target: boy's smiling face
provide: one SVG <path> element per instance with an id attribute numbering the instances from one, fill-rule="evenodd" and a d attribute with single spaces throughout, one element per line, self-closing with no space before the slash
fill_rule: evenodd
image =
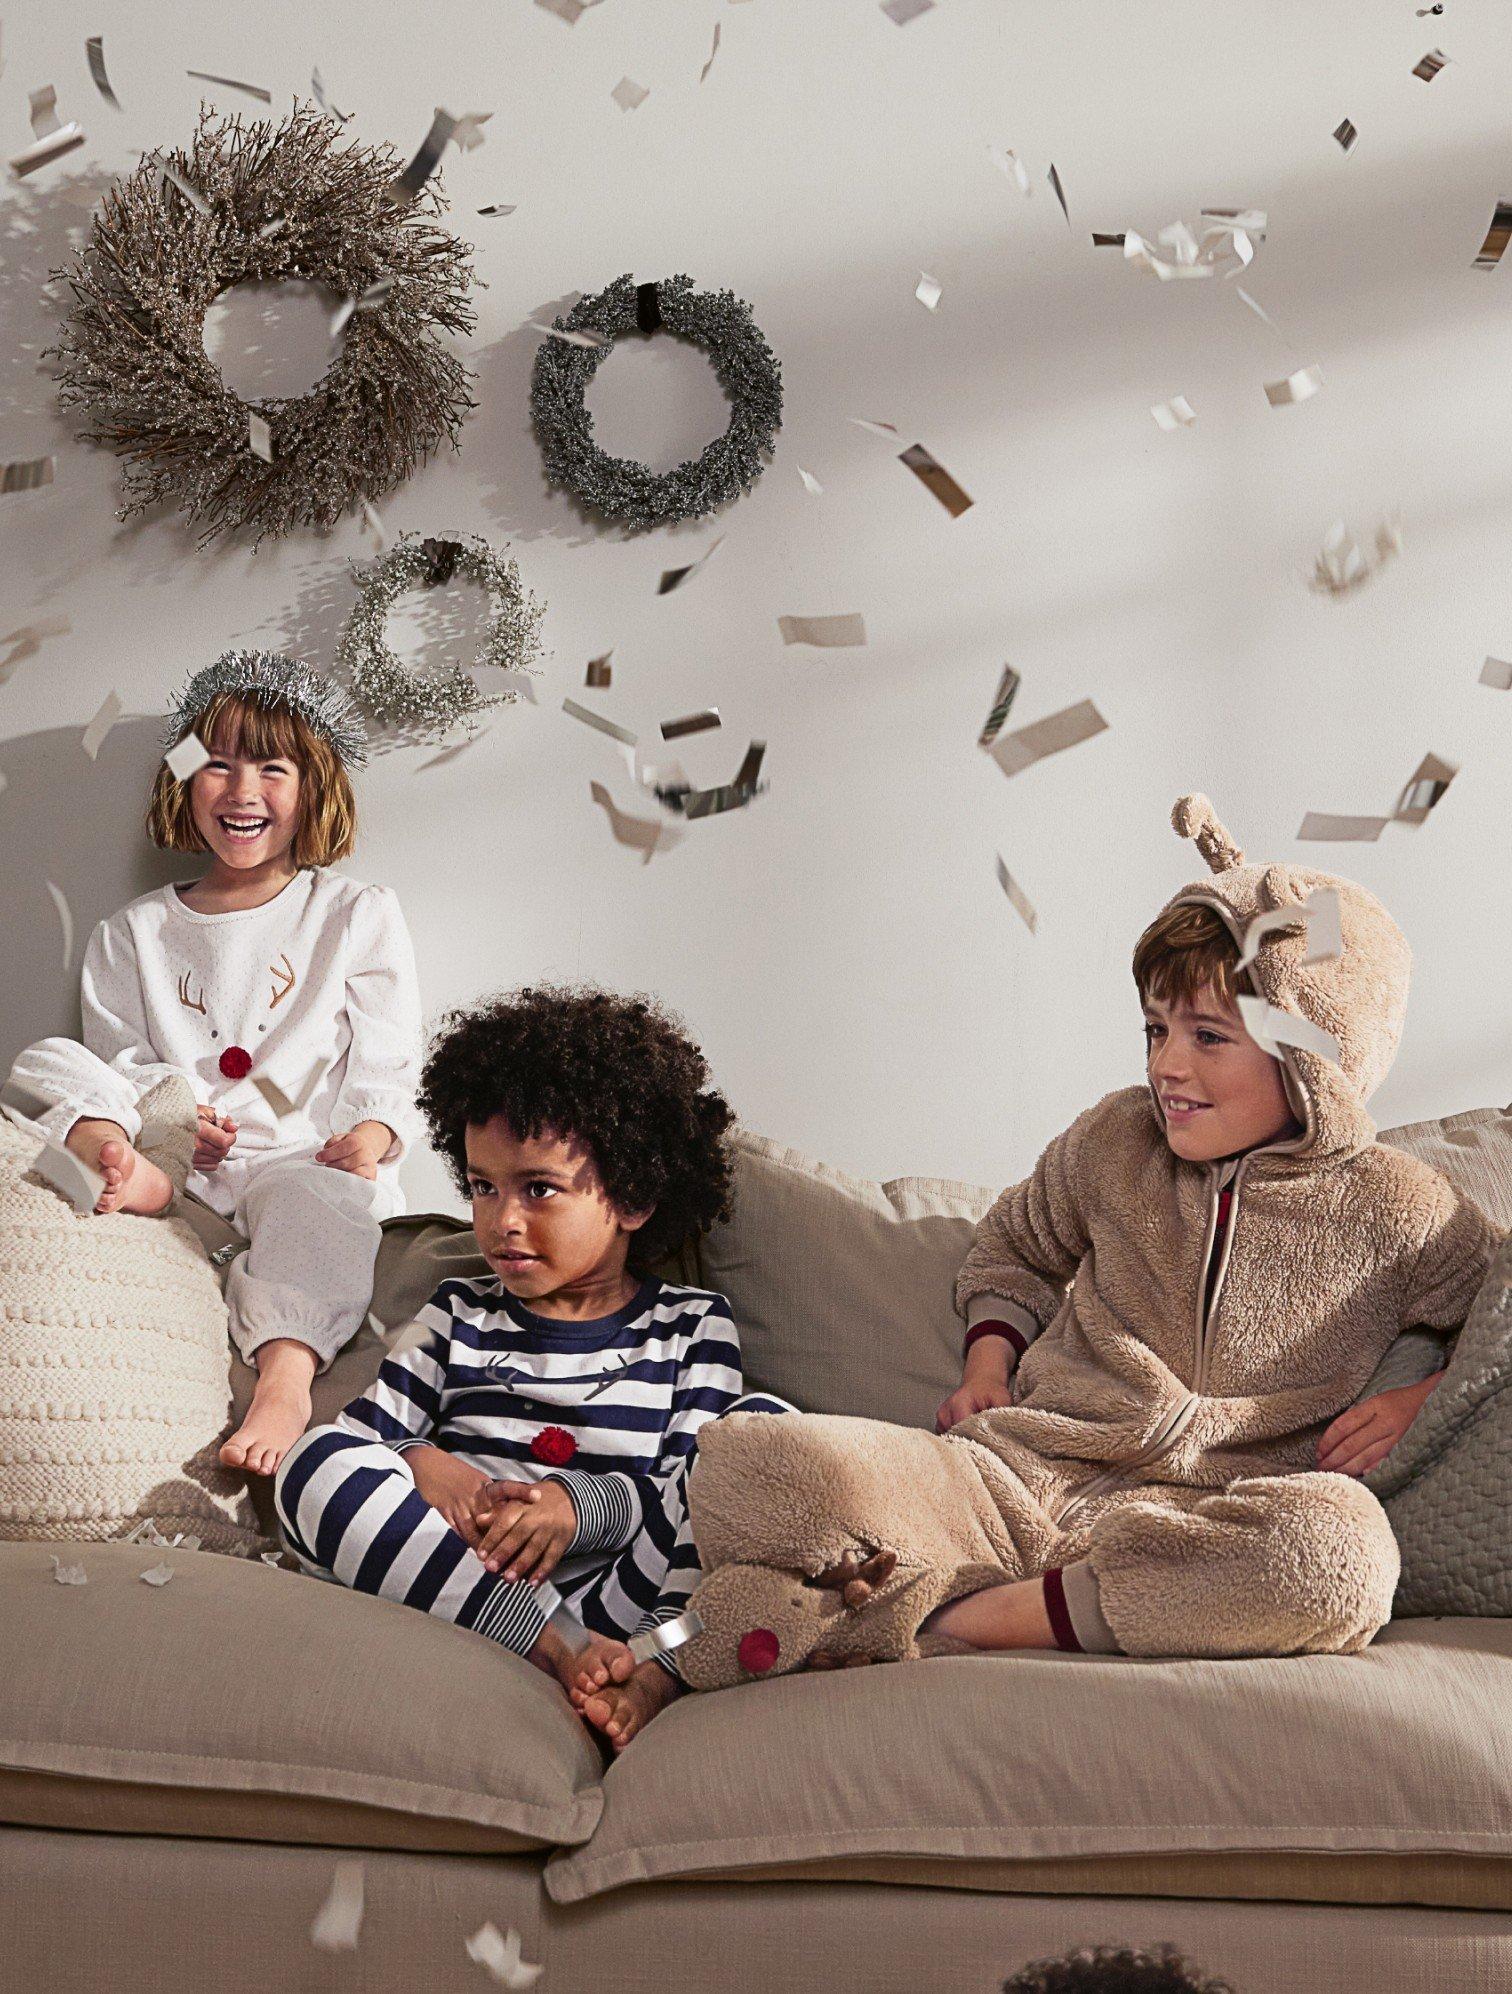
<path id="1" fill-rule="evenodd" d="M 1206 984 L 1189 1000 L 1180 997 L 1168 1002 L 1149 996 L 1144 1004 L 1148 1075 L 1161 1107 L 1168 1144 L 1179 1158 L 1204 1163 L 1260 1147 L 1298 1129 L 1285 1092 L 1281 1064 L 1249 1038 L 1237 1008 Z"/>
<path id="2" fill-rule="evenodd" d="M 614 1312 L 628 1301 L 637 1284 L 625 1269 L 630 1236 L 651 1214 L 622 1214 L 608 1198 L 586 1145 L 548 1130 L 528 1140 L 520 1140 L 501 1116 L 484 1123 L 466 1125 L 465 1146 L 474 1231 L 482 1250 L 509 1293 L 539 1313 L 586 1319 Z"/>

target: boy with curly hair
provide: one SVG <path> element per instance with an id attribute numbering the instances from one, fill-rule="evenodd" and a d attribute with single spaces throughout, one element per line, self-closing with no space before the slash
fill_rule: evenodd
<path id="1" fill-rule="evenodd" d="M 681 1688 L 672 1651 L 637 1663 L 626 1641 L 678 1617 L 700 1575 L 684 1490 L 702 1426 L 730 1411 L 790 1411 L 779 1399 L 742 1393 L 738 1334 L 723 1295 L 662 1280 L 651 1270 L 682 1243 L 730 1214 L 732 1109 L 707 1083 L 707 1062 L 671 1017 L 650 1001 L 588 988 L 536 987 L 446 1018 L 423 1071 L 419 1105 L 471 1211 L 490 1277 L 446 1280 L 417 1318 L 426 1340 L 385 1360 L 372 1387 L 290 1449 L 277 1478 L 274 1498 L 286 1543 L 306 1571 L 449 1619 L 528 1659 L 559 1680 L 576 1709 L 618 1752 Z"/>

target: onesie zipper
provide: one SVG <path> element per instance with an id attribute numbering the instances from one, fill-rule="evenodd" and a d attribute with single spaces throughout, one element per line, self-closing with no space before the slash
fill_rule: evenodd
<path id="1" fill-rule="evenodd" d="M 1073 1515 L 1091 1501 L 1125 1482 L 1132 1471 L 1149 1465 L 1173 1449 L 1195 1415 L 1205 1375 L 1208 1330 L 1216 1312 L 1231 1256 L 1237 1220 L 1241 1182 L 1249 1159 L 1246 1154 L 1235 1167 L 1230 1186 L 1230 1208 L 1220 1257 L 1209 1297 L 1208 1282 L 1221 1199 L 1227 1173 L 1223 1164 L 1211 1166 L 1210 1193 L 1194 1314 L 1193 1385 L 1144 1446 L 1132 1456 L 1107 1467 L 1060 1504 L 1050 1519 L 1064 1531 Z"/>

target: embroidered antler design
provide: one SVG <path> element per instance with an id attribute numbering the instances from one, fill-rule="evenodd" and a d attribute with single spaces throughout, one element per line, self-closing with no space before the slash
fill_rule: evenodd
<path id="1" fill-rule="evenodd" d="M 276 1007 L 295 985 L 296 973 L 286 954 L 281 954 L 278 961 L 284 966 L 281 973 L 277 965 L 270 965 L 270 972 L 274 979 L 274 986 L 269 1005 L 270 1010 Z"/>
<path id="2" fill-rule="evenodd" d="M 202 1015 L 207 1015 L 207 1009 L 203 999 L 203 991 L 199 1001 L 194 1000 L 189 993 L 189 985 L 191 978 L 191 972 L 185 971 L 178 980 L 177 989 L 179 1001 L 185 1007 Z"/>

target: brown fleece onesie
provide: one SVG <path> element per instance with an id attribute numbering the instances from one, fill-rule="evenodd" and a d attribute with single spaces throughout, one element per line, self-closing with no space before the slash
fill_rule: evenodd
<path id="1" fill-rule="evenodd" d="M 1241 1656 L 1360 1651 L 1388 1618 L 1399 1571 L 1398 1551 L 1381 1503 L 1355 1479 L 1313 1469 L 1320 1434 L 1356 1398 L 1396 1336 L 1408 1327 L 1457 1328 L 1486 1272 L 1497 1237 L 1481 1213 L 1429 1167 L 1377 1142 L 1364 1103 L 1388 1070 L 1401 1031 L 1410 959 L 1405 939 L 1377 899 L 1354 883 L 1298 867 L 1247 865 L 1201 796 L 1177 804 L 1176 829 L 1197 841 L 1214 874 L 1173 897 L 1214 906 L 1239 941 L 1255 914 L 1297 904 L 1319 886 L 1339 893 L 1343 954 L 1310 964 L 1304 923 L 1269 932 L 1249 973 L 1254 993 L 1332 1034 L 1340 1060 L 1285 1046 L 1284 1079 L 1301 1135 L 1221 1164 L 1189 1164 L 1173 1154 L 1149 1087 L 1110 1094 L 1050 1145 L 1027 1181 L 1003 1193 L 981 1223 L 956 1285 L 959 1310 L 1012 1322 L 1025 1338 L 1010 1405 L 975 1414 L 943 1436 L 847 1417 L 731 1415 L 707 1428 L 688 1484 L 693 1531 L 706 1577 L 691 1599 L 706 1629 L 678 1653 L 685 1681 L 704 1689 L 798 1668 L 813 1650 L 906 1660 L 956 1645 L 916 1631 L 935 1607 L 990 1584 L 1052 1572 L 1046 1599 L 1065 1644 L 1145 1656 Z M 1218 1194 L 1227 1183 L 1233 1199 L 1221 1252 L 1213 1253 Z"/>

